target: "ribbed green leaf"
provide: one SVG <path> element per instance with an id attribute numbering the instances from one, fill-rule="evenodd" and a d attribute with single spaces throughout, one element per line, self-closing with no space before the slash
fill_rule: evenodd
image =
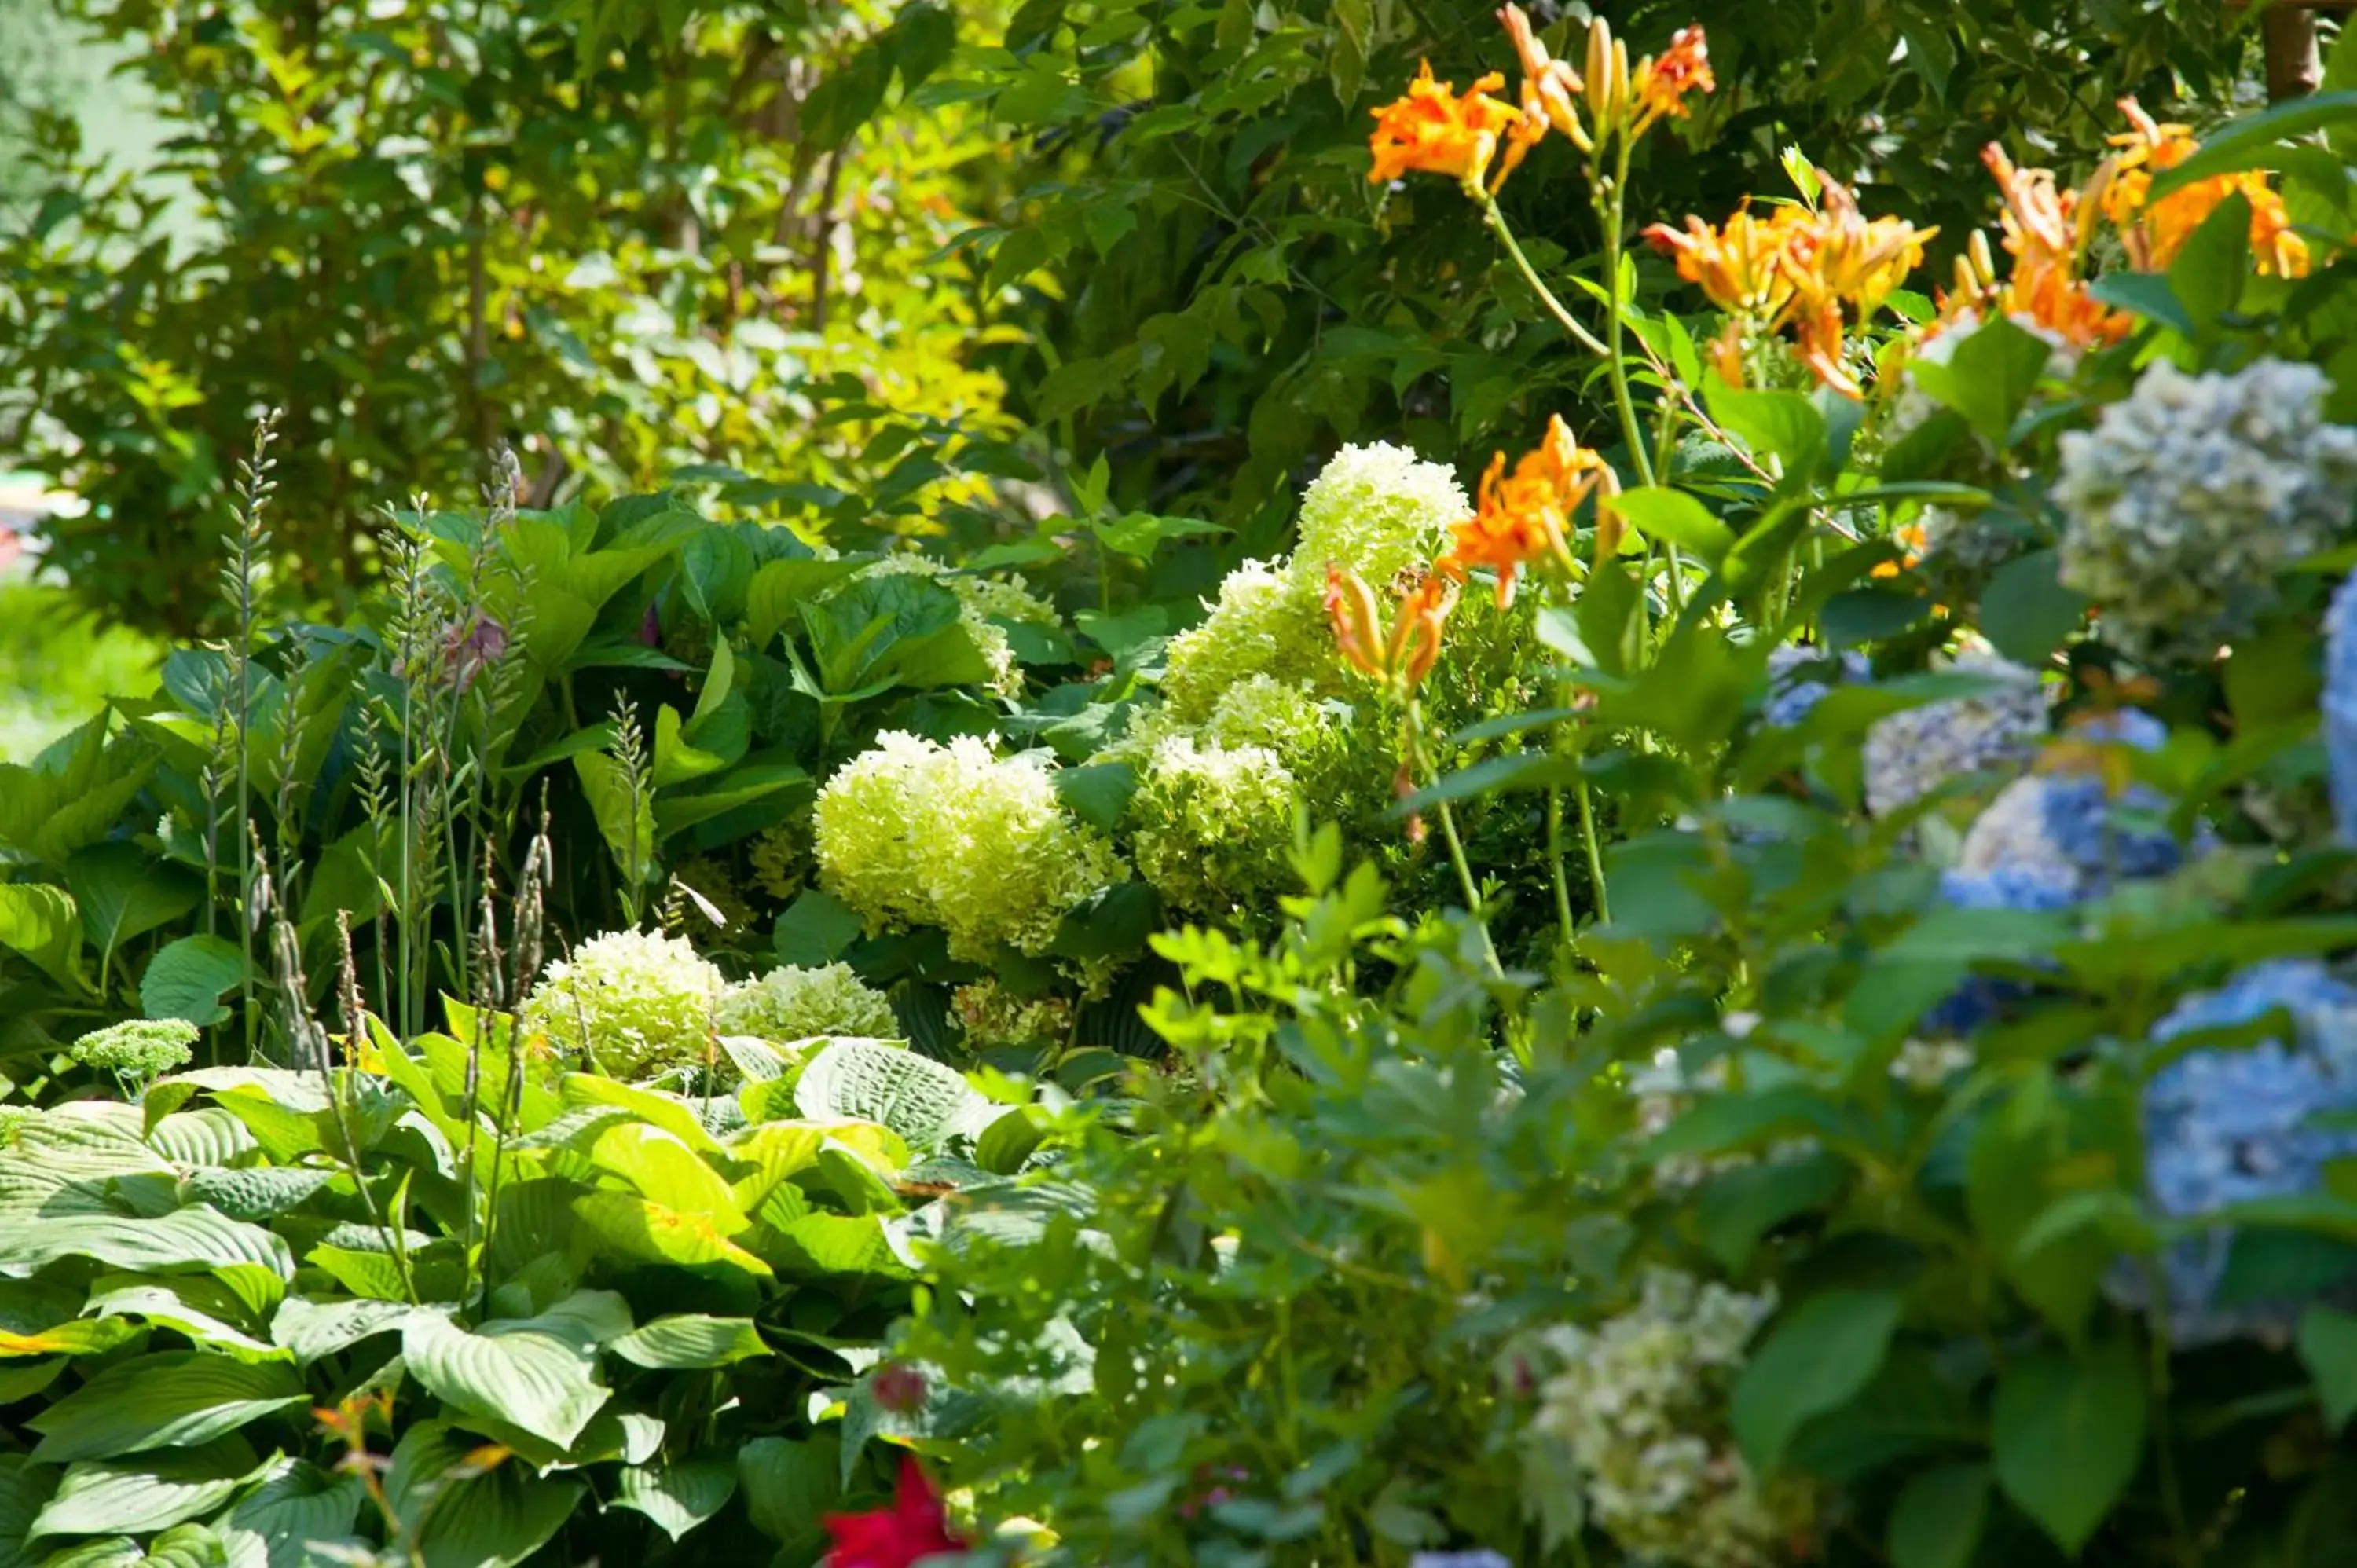
<path id="1" fill-rule="evenodd" d="M 396 1517 L 417 1542 L 427 1568 L 515 1568 L 553 1537 L 579 1502 L 583 1489 L 574 1482 L 532 1479 L 514 1463 L 499 1464 L 486 1473 L 468 1463 L 475 1441 L 439 1423 L 427 1422 L 412 1428 L 395 1447 L 385 1486 Z"/>
<path id="2" fill-rule="evenodd" d="M 26 1423 L 43 1436 L 33 1455 L 43 1462 L 111 1458 L 164 1448 L 185 1448 L 234 1432 L 251 1423 L 307 1403 L 307 1392 L 291 1369 L 281 1364 L 247 1362 L 200 1351 L 155 1353 L 114 1365 Z"/>
<path id="3" fill-rule="evenodd" d="M 822 1049 L 807 1065 L 796 1083 L 793 1100 L 802 1115 L 810 1118 L 851 1118 L 880 1122 L 920 1149 L 934 1148 L 964 1120 L 988 1105 L 955 1070 L 909 1051 L 862 1041 L 837 1040 Z"/>
<path id="4" fill-rule="evenodd" d="M 681 1314 L 659 1318 L 614 1341 L 609 1348 L 622 1359 L 643 1368 L 672 1369 L 713 1368 L 770 1353 L 750 1317 L 718 1317 L 697 1314 Z"/>
<path id="5" fill-rule="evenodd" d="M 228 1319 L 234 1294 L 202 1276 L 186 1276 L 180 1281 L 156 1281 L 118 1284 L 102 1291 L 96 1287 L 85 1310 L 93 1316 L 84 1321 L 119 1330 L 126 1337 L 135 1331 L 127 1317 L 183 1334 L 202 1348 L 218 1350 L 242 1360 L 285 1360 L 286 1352 L 250 1335 Z"/>
<path id="6" fill-rule="evenodd" d="M 114 1267 L 145 1273 L 215 1272 L 235 1268 L 252 1269 L 283 1281 L 293 1276 L 293 1258 L 285 1241 L 271 1231 L 230 1219 L 208 1206 L 197 1205 L 147 1219 L 99 1214 L 78 1214 L 0 1226 L 0 1271 L 33 1272 L 66 1258 L 83 1257 Z"/>
<path id="7" fill-rule="evenodd" d="M 569 1447 L 611 1392 L 595 1380 L 597 1347 L 630 1331 L 629 1309 L 618 1295 L 600 1292 L 578 1292 L 534 1318 L 494 1322 L 470 1331 L 438 1315 L 413 1316 L 404 1326 L 404 1356 L 410 1375 L 447 1404 L 469 1413 L 503 1420 L 562 1447 Z"/>
<path id="8" fill-rule="evenodd" d="M 765 1278 L 772 1273 L 768 1263 L 721 1234 L 708 1216 L 684 1214 L 621 1192 L 593 1192 L 574 1199 L 573 1212 L 607 1246 L 626 1257 L 644 1262 L 686 1265 L 726 1263 Z"/>
<path id="9" fill-rule="evenodd" d="M 602 1172 L 619 1178 L 650 1201 L 679 1212 L 707 1217 L 721 1236 L 733 1236 L 748 1225 L 727 1182 L 684 1141 L 659 1128 L 627 1122 L 600 1132 L 587 1152 L 591 1162 Z"/>
<path id="10" fill-rule="evenodd" d="M 24 1455 L 0 1455 L 0 1564 L 16 1564 L 35 1519 L 54 1493 L 61 1477 L 54 1467 L 35 1465 Z"/>
<path id="11" fill-rule="evenodd" d="M 612 1506 L 643 1513 L 675 1541 L 720 1511 L 735 1493 L 738 1482 L 734 1468 L 723 1460 L 699 1459 L 657 1467 L 635 1467 L 623 1470 Z"/>
<path id="12" fill-rule="evenodd" d="M 97 1535 L 160 1530 L 210 1512 L 230 1499 L 254 1469 L 253 1453 L 242 1440 L 229 1438 L 180 1451 L 125 1460 L 83 1462 L 71 1465 L 34 1523 L 34 1535 Z"/>
<path id="13" fill-rule="evenodd" d="M 402 1330 L 413 1316 L 422 1313 L 442 1316 L 440 1309 L 415 1306 L 404 1301 L 365 1299 L 326 1302 L 295 1295 L 281 1304 L 271 1322 L 271 1338 L 306 1366 L 377 1334 Z"/>
<path id="14" fill-rule="evenodd" d="M 351 1536 L 366 1492 L 359 1477 L 332 1475 L 306 1461 L 281 1458 L 268 1466 L 261 1484 L 237 1502 L 215 1526 L 227 1547 L 232 1568 L 307 1568 L 318 1559 L 307 1550 L 308 1542 L 336 1541 Z"/>

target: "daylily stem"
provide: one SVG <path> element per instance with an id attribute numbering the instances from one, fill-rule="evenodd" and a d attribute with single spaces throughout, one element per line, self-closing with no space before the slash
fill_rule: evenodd
<path id="1" fill-rule="evenodd" d="M 1610 918 L 1606 881 L 1596 828 L 1589 786 L 1584 777 L 1577 784 L 1577 795 L 1583 839 L 1590 875 L 1595 914 L 1599 923 L 1609 923 Z"/>
<path id="2" fill-rule="evenodd" d="M 1607 313 L 1605 327 L 1605 361 L 1630 457 L 1641 486 L 1652 487 L 1656 481 L 1641 424 L 1638 419 L 1621 350 L 1624 328 L 1622 314 L 1625 303 L 1621 293 L 1625 193 L 1630 164 L 1630 138 L 1619 137 L 1615 169 L 1610 186 L 1599 193 L 1599 206 L 1604 230 L 1604 257 Z"/>
<path id="3" fill-rule="evenodd" d="M 1576 341 L 1600 357 L 1609 352 L 1606 344 L 1575 317 L 1542 279 L 1519 245 L 1492 197 L 1483 199 L 1484 218 L 1498 235 L 1505 250 L 1544 307 Z"/>

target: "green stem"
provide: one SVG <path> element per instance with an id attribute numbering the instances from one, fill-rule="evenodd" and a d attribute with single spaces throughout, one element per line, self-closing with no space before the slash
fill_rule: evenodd
<path id="1" fill-rule="evenodd" d="M 1519 246 L 1493 198 L 1483 198 L 1484 218 L 1499 237 L 1502 246 L 1544 306 L 1574 339 L 1588 350 L 1600 356 L 1609 353 L 1607 344 L 1578 321 L 1545 284 Z"/>
<path id="2" fill-rule="evenodd" d="M 1566 870 L 1563 834 L 1563 798 L 1560 786 L 1550 788 L 1547 798 L 1546 821 L 1547 838 L 1553 886 L 1563 949 L 1569 950 L 1574 944 L 1575 929 Z"/>
<path id="3" fill-rule="evenodd" d="M 1606 882 L 1595 822 L 1590 788 L 1583 777 L 1576 786 L 1582 834 L 1591 881 L 1594 909 L 1598 923 L 1609 923 L 1610 918 Z"/>
<path id="4" fill-rule="evenodd" d="M 1641 486 L 1652 487 L 1655 482 L 1653 466 L 1635 405 L 1622 354 L 1624 299 L 1621 291 L 1625 196 L 1631 152 L 1628 137 L 1620 137 L 1615 170 L 1610 186 L 1601 192 L 1599 203 L 1604 229 L 1604 258 L 1607 312 L 1605 327 L 1605 360 L 1626 445 Z"/>
<path id="5" fill-rule="evenodd" d="M 1458 875 L 1469 914 L 1480 918 L 1480 900 L 1448 802 L 1438 802 L 1437 811 L 1451 860 Z"/>

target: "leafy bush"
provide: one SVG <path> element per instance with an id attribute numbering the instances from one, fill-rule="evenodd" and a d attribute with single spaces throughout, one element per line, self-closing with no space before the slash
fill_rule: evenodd
<path id="1" fill-rule="evenodd" d="M 120 50 L 169 114 L 168 175 L 188 182 L 198 231 L 177 240 L 154 182 L 86 156 L 70 117 L 42 113 L 34 155 L 38 195 L 0 243 L 8 331 L 0 332 L 0 446 L 88 504 L 45 525 L 48 559 L 94 612 L 181 637 L 221 625 L 208 583 L 226 527 L 216 496 L 259 411 L 284 407 L 281 518 L 264 564 L 269 601 L 287 611 L 350 607 L 381 569 L 373 526 L 389 498 L 475 495 L 486 449 L 504 440 L 526 453 L 536 506 L 582 489 L 610 496 L 692 477 L 748 515 L 830 510 L 848 489 L 888 490 L 882 515 L 917 513 L 959 494 L 912 446 L 1007 433 L 995 376 L 968 360 L 983 302 L 953 266 L 926 260 L 952 235 L 968 167 L 989 177 L 985 145 L 963 116 L 887 114 L 886 86 L 913 91 L 952 47 L 953 17 L 940 6 L 810 7 L 792 18 L 712 18 L 629 53 L 587 55 L 562 17 L 256 0 L 190 12 L 113 0 L 75 0 L 64 9 Z M 881 48 L 885 77 L 862 104 L 817 84 Z"/>

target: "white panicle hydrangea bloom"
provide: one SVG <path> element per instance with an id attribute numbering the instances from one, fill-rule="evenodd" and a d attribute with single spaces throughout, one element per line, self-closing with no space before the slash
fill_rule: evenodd
<path id="1" fill-rule="evenodd" d="M 1196 734 L 1204 746 L 1221 748 L 1264 747 L 1275 753 L 1303 788 L 1317 790 L 1323 800 L 1325 787 L 1344 761 L 1348 741 L 1340 704 L 1320 701 L 1312 691 L 1258 675 L 1238 684 L 1222 695 Z"/>
<path id="2" fill-rule="evenodd" d="M 177 1020 L 130 1020 L 81 1036 L 68 1048 L 68 1055 L 79 1064 L 128 1081 L 147 1081 L 188 1064 L 192 1058 L 191 1048 L 200 1036 L 196 1024 Z"/>
<path id="3" fill-rule="evenodd" d="M 2049 700 L 2034 671 L 1988 653 L 1967 652 L 1948 666 L 1953 673 L 1986 676 L 2003 683 L 1992 693 L 1935 702 L 1891 714 L 1871 725 L 1864 747 L 1866 800 L 1870 812 L 1879 817 L 1903 809 L 1954 778 L 1996 768 L 2018 767 L 2029 757 L 2048 726 Z"/>
<path id="4" fill-rule="evenodd" d="M 1534 1431 L 1563 1444 L 1582 1475 L 1588 1516 L 1633 1560 L 1697 1568 L 1763 1568 L 1785 1561 L 1792 1541 L 1811 1532 L 1813 1499 L 1805 1483 L 1783 1477 L 1763 1483 L 1752 1476 L 1723 1428 L 1727 1401 L 1752 1335 L 1774 1310 L 1773 1295 L 1747 1295 L 1670 1270 L 1649 1270 L 1638 1305 L 1593 1327 L 1552 1330 L 1545 1338 L 1563 1366 L 1544 1386 Z"/>
<path id="5" fill-rule="evenodd" d="M 752 1036 L 781 1045 L 827 1036 L 894 1037 L 900 1032 L 886 994 L 862 983 L 848 965 L 839 962 L 813 968 L 784 966 L 728 988 L 720 1000 L 716 1015 L 719 1034 Z"/>
<path id="6" fill-rule="evenodd" d="M 1256 675 L 1286 683 L 1312 686 L 1333 682 L 1339 660 L 1325 620 L 1320 593 L 1293 580 L 1275 564 L 1249 560 L 1227 575 L 1205 621 L 1174 638 L 1168 646 L 1161 690 L 1174 717 L 1189 725 L 1207 718 L 1223 693 Z"/>
<path id="7" fill-rule="evenodd" d="M 1407 448 L 1382 443 L 1362 446 L 1345 446 L 1324 467 L 1304 493 L 1297 525 L 1297 543 L 1292 561 L 1293 575 L 1320 595 L 1329 563 L 1351 569 L 1379 589 L 1405 569 L 1421 565 L 1448 542 L 1449 525 L 1471 515 L 1473 508 L 1448 466 L 1423 461 Z"/>
<path id="8" fill-rule="evenodd" d="M 1127 875 L 1108 843 L 1065 814 L 1046 763 L 1035 754 L 999 759 L 983 739 L 964 736 L 945 746 L 892 731 L 834 776 L 818 796 L 814 816 L 821 885 L 877 930 L 916 921 L 943 929 L 952 957 L 982 962 L 1002 945 L 1037 953 L 1051 943 L 1062 918 L 1081 901 Z"/>
<path id="9" fill-rule="evenodd" d="M 2096 601 L 2105 639 L 2139 656 L 2208 659 L 2221 644 L 2248 631 L 2273 592 L 2273 576 L 2281 567 L 2319 550 L 2346 530 L 2357 491 L 2357 430 L 2323 420 L 2328 378 L 2313 365 L 2263 359 L 2233 374 L 2187 375 L 2164 360 L 2149 367 L 2130 396 L 2105 408 L 2094 430 L 2063 434 L 2055 498 L 2068 518 L 2061 541 L 2061 582 Z"/>
<path id="10" fill-rule="evenodd" d="M 1264 746 L 1206 747 L 1182 736 L 1166 740 L 1155 751 L 1129 808 L 1133 849 L 1140 872 L 1172 908 L 1197 915 L 1223 916 L 1293 886 L 1297 880 L 1287 859 L 1293 837 L 1296 779 L 1273 750 Z"/>
<path id="11" fill-rule="evenodd" d="M 562 1056 L 593 1058 L 598 1069 L 617 1080 L 640 1081 L 666 1071 L 704 1066 L 713 1043 L 715 1011 L 725 984 L 719 970 L 698 956 L 685 939 L 632 930 L 607 933 L 584 943 L 567 958 L 550 964 L 527 1000 L 522 1017 L 527 1031 L 541 1033 Z"/>
<path id="12" fill-rule="evenodd" d="M 1020 689 L 1021 677 L 1014 650 L 1006 631 L 995 620 L 1053 627 L 1060 623 L 1054 607 L 1032 594 L 1020 575 L 1005 581 L 959 572 L 920 553 L 901 552 L 888 556 L 866 569 L 863 575 L 913 575 L 939 583 L 959 601 L 961 622 L 992 671 L 992 689 L 1007 695 Z"/>

